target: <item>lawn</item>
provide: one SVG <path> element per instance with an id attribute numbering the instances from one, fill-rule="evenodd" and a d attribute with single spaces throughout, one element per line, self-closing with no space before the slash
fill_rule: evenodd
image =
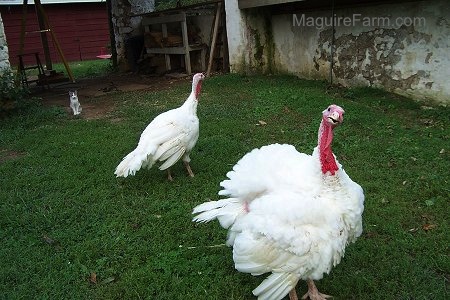
<path id="1" fill-rule="evenodd" d="M 113 67 L 111 61 L 108 59 L 98 59 L 94 60 L 90 60 L 80 61 L 68 62 L 69 67 L 75 79 L 84 78 L 92 78 L 100 76 L 107 74 L 112 71 Z M 58 73 L 64 73 L 68 79 L 68 74 L 64 64 L 62 63 L 53 63 L 52 68 Z M 27 75 L 32 75 L 37 76 L 39 71 L 35 69 L 31 69 L 26 71 Z"/>
<path id="2" fill-rule="evenodd" d="M 108 59 L 97 59 L 95 60 L 89 60 L 83 61 L 69 62 L 68 64 L 73 75 L 77 79 L 81 77 L 86 78 L 92 78 L 104 75 L 112 71 L 112 62 Z M 64 72 L 67 76 L 67 72 L 63 63 L 58 63 L 53 65 L 53 69 L 59 72 Z"/>
<path id="3" fill-rule="evenodd" d="M 408 99 L 372 89 L 327 89 L 327 83 L 301 80 L 287 76 L 245 77 L 236 75 L 224 75 L 206 79 L 198 108 L 201 135 L 191 155 L 194 178 L 189 178 L 180 162 L 173 169 L 174 182 L 168 182 L 165 173 L 155 169 L 138 171 L 135 177 L 115 178 L 113 173 L 120 160 L 135 147 L 140 134 L 151 119 L 161 112 L 180 105 L 191 91 L 189 82 L 156 92 L 117 93 L 108 96 L 115 105 L 115 110 L 103 118 L 91 120 L 71 116 L 64 109 L 30 104 L 27 110 L 0 120 L 0 235 L 2 243 L 0 253 L 0 299 L 252 299 L 251 291 L 265 278 L 237 272 L 233 266 L 231 249 L 223 245 L 227 233 L 217 223 L 197 224 L 192 222 L 191 209 L 198 204 L 218 197 L 219 183 L 236 162 L 251 149 L 275 142 L 292 144 L 301 152 L 311 153 L 317 142 L 317 132 L 322 110 L 332 103 L 340 104 L 346 111 L 344 123 L 336 129 L 333 150 L 351 178 L 363 187 L 366 197 L 363 219 L 364 233 L 355 244 L 350 245 L 342 262 L 318 283 L 318 289 L 339 299 L 448 299 L 449 261 L 449 196 L 450 160 L 448 108 L 425 108 Z M 306 292 L 305 283 L 301 281 L 297 288 L 299 296 Z"/>

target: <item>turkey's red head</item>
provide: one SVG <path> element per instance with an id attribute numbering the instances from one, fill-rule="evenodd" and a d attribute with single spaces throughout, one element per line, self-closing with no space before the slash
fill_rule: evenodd
<path id="1" fill-rule="evenodd" d="M 205 77 L 203 73 L 196 73 L 193 77 L 193 81 L 192 85 L 193 91 L 195 92 L 195 96 L 197 99 L 199 95 L 201 90 L 202 84 L 202 82 Z"/>
<path id="2" fill-rule="evenodd" d="M 321 166 L 323 174 L 328 174 L 334 175 L 338 168 L 337 164 L 332 152 L 331 146 L 333 138 L 333 129 L 337 126 L 343 122 L 343 118 L 344 110 L 339 106 L 333 104 L 323 111 L 323 115 L 321 125 L 319 129 L 319 146 L 320 158 Z"/>
<path id="3" fill-rule="evenodd" d="M 329 125 L 333 128 L 337 126 L 343 122 L 343 119 L 344 111 L 340 106 L 333 104 L 323 111 L 323 121 L 325 125 Z"/>

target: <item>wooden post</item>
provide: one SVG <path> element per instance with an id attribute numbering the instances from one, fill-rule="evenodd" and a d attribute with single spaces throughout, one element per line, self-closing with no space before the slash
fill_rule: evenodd
<path id="1" fill-rule="evenodd" d="M 223 26 L 222 33 L 223 55 L 223 71 L 225 72 L 229 72 L 229 56 L 228 41 L 226 23 L 226 14 L 223 8 L 222 13 L 223 18 L 222 23 L 222 28 Z"/>
<path id="2" fill-rule="evenodd" d="M 40 0 L 35 0 L 35 4 L 40 12 L 43 18 L 44 23 L 52 36 L 53 41 L 56 47 L 61 59 L 62 60 L 69 77 L 72 82 L 75 82 L 75 80 L 72 72 L 66 60 L 59 43 L 54 33 L 51 29 L 50 27 L 48 18 L 44 10 L 41 5 Z"/>
<path id="3" fill-rule="evenodd" d="M 27 10 L 28 4 L 28 0 L 24 0 L 23 2 L 22 13 L 21 28 L 19 46 L 19 55 L 21 55 L 23 54 L 24 46 L 25 34 L 26 28 Z"/>
<path id="4" fill-rule="evenodd" d="M 169 71 L 171 70 L 171 66 L 170 55 L 168 54 L 164 54 L 165 58 L 166 70 Z M 167 28 L 167 24 L 166 23 L 162 23 L 164 24 L 161 24 L 162 30 L 162 35 L 163 39 L 167 38 L 168 36 Z"/>
<path id="5" fill-rule="evenodd" d="M 182 13 L 183 17 L 183 21 L 181 22 L 182 30 L 182 34 L 183 44 L 185 55 L 185 63 L 186 71 L 188 75 L 191 75 L 192 72 L 191 67 L 190 53 L 188 36 L 187 27 L 186 16 L 184 12 Z"/>
<path id="6" fill-rule="evenodd" d="M 109 26 L 110 38 L 110 42 L 112 58 L 112 63 L 113 69 L 117 69 L 117 55 L 116 42 L 114 28 L 113 22 L 112 5 L 111 0 L 106 0 L 107 6 L 108 22 Z"/>
<path id="7" fill-rule="evenodd" d="M 37 15 L 41 40 L 44 52 L 45 62 L 47 70 L 53 70 L 52 65 L 51 56 L 48 43 L 47 34 L 48 26 L 46 26 L 45 17 L 44 19 L 43 11 L 40 0 L 36 0 L 34 5 L 38 8 L 37 11 Z"/>
<path id="8" fill-rule="evenodd" d="M 24 46 L 25 34 L 26 26 L 27 10 L 28 0 L 23 0 L 22 14 L 21 27 L 20 37 L 19 44 L 19 61 L 17 69 L 17 76 L 21 76 L 21 82 L 23 82 L 22 73 L 22 68 L 24 68 L 22 61 L 21 55 L 23 54 Z M 18 81 L 15 82 L 17 86 L 21 83 Z M 26 83 L 26 78 L 25 81 Z"/>
<path id="9" fill-rule="evenodd" d="M 208 77 L 210 74 L 212 66 L 214 55 L 217 38 L 218 33 L 218 29 L 221 11 L 222 9 L 222 2 L 218 2 L 217 5 L 216 13 L 214 23 L 213 34 L 211 43 L 209 60 L 208 65 L 206 76 Z"/>

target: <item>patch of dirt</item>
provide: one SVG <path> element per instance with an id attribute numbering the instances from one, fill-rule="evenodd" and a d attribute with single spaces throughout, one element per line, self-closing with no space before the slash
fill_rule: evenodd
<path id="1" fill-rule="evenodd" d="M 8 160 L 10 160 L 18 158 L 25 155 L 25 153 L 18 152 L 5 149 L 0 149 L 0 163 L 2 163 Z"/>
<path id="2" fill-rule="evenodd" d="M 68 114 L 74 116 L 69 106 L 69 97 L 68 92 L 71 90 L 77 90 L 78 97 L 82 108 L 82 111 L 79 117 L 87 119 L 97 119 L 105 117 L 115 108 L 113 103 L 108 96 L 114 93 L 120 93 L 140 90 L 147 91 L 155 91 L 168 89 L 172 86 L 191 81 L 191 76 L 182 76 L 178 75 L 172 76 L 153 76 L 125 73 L 116 73 L 105 76 L 89 79 L 82 79 L 78 80 L 74 83 L 68 82 L 51 84 L 50 89 L 34 89 L 31 95 L 41 98 L 43 105 L 64 107 Z M 120 122 L 116 118 L 113 122 Z"/>

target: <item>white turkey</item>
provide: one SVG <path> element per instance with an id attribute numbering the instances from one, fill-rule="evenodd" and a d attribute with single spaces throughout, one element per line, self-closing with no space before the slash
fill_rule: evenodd
<path id="1" fill-rule="evenodd" d="M 350 179 L 332 152 L 333 129 L 343 122 L 344 109 L 336 105 L 330 105 L 322 114 L 322 119 L 319 129 L 318 145 L 311 155 L 300 153 L 291 145 L 272 144 L 252 151 L 244 156 L 227 175 L 228 179 L 221 182 L 222 189 L 218 194 L 228 198 L 204 203 L 193 209 L 194 221 L 205 222 L 217 219 L 224 228 L 228 229 L 227 245 L 233 246 L 233 258 L 236 270 L 254 275 L 260 275 L 268 272 L 272 272 L 252 293 L 260 299 L 281 299 L 289 293 L 290 299 L 297 299 L 295 288 L 299 280 L 306 280 L 309 291 L 302 297 L 317 300 L 325 299 L 330 296 L 320 293 L 313 282 L 320 279 L 341 261 L 347 244 L 354 242 L 362 232 L 362 219 L 364 196 L 362 188 Z"/>
<path id="2" fill-rule="evenodd" d="M 193 76 L 192 91 L 187 99 L 182 106 L 162 113 L 156 117 L 152 121 L 141 134 L 137 147 L 130 153 L 126 155 L 117 167 L 114 174 L 118 177 L 126 177 L 129 175 L 133 175 L 142 168 L 151 168 L 158 161 L 164 162 L 159 167 L 160 170 L 167 170 L 169 181 L 173 179 L 171 175 L 170 168 L 181 158 L 190 177 L 194 176 L 190 166 L 190 153 L 196 143 L 199 136 L 199 120 L 197 116 L 197 108 L 199 96 L 204 78 L 203 73 L 198 73 Z"/>

